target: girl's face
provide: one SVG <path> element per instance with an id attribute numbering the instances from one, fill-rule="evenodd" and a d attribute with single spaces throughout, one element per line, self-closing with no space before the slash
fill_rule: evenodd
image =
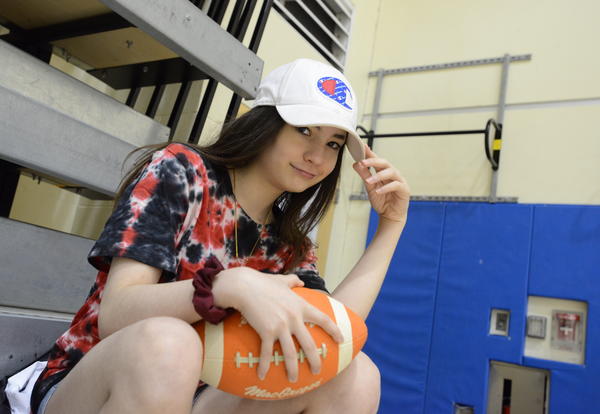
<path id="1" fill-rule="evenodd" d="M 296 192 L 301 192 L 321 181 L 334 170 L 339 154 L 343 149 L 346 139 L 347 133 L 339 128 L 326 126 L 296 127 L 285 124 L 276 137 L 274 143 L 260 155 L 257 161 L 259 166 L 264 173 L 264 177 L 276 188 L 281 191 Z"/>

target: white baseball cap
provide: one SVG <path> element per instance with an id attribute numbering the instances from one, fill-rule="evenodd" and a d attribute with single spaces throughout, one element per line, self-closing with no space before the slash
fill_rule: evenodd
<path id="1" fill-rule="evenodd" d="M 350 84 L 343 74 L 332 66 L 310 59 L 299 59 L 281 66 L 275 69 L 266 76 L 259 85 L 254 106 L 275 106 L 279 114 L 285 122 L 293 126 L 330 126 L 339 128 L 348 132 L 346 145 L 354 160 L 359 161 L 365 158 L 364 145 L 356 131 L 357 119 L 357 111 L 356 98 Z"/>

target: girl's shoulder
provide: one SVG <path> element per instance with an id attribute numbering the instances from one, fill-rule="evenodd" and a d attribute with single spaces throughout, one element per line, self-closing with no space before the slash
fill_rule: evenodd
<path id="1" fill-rule="evenodd" d="M 172 156 L 176 157 L 182 164 L 189 165 L 197 167 L 206 167 L 208 161 L 202 153 L 195 147 L 189 144 L 177 142 L 168 145 L 162 150 Z"/>
<path id="2" fill-rule="evenodd" d="M 170 144 L 163 149 L 174 157 L 190 171 L 195 173 L 204 182 L 211 184 L 219 184 L 226 178 L 227 172 L 223 167 L 212 162 L 196 147 L 190 144 L 178 142 Z"/>

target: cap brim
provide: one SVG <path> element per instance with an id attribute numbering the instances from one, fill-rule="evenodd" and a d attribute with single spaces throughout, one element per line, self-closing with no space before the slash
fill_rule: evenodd
<path id="1" fill-rule="evenodd" d="M 363 141 L 359 136 L 353 125 L 349 123 L 340 123 L 332 122 L 332 119 L 339 118 L 339 114 L 334 111 L 329 111 L 325 108 L 319 108 L 316 111 L 314 106 L 306 105 L 276 105 L 276 109 L 285 122 L 294 126 L 329 126 L 336 127 L 348 132 L 348 137 L 346 141 L 346 147 L 355 161 L 360 161 L 365 159 L 365 150 Z"/>

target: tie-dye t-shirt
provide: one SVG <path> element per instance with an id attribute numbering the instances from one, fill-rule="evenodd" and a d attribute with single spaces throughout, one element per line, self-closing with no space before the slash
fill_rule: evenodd
<path id="1" fill-rule="evenodd" d="M 227 171 L 212 164 L 192 148 L 180 143 L 174 143 L 154 153 L 152 159 L 139 176 L 125 190 L 102 233 L 89 254 L 88 261 L 99 271 L 87 299 L 75 316 L 69 329 L 57 340 L 50 354 L 47 368 L 37 381 L 32 398 L 32 408 L 36 408 L 46 391 L 65 376 L 89 350 L 99 342 L 98 329 L 98 312 L 112 257 L 126 257 L 163 270 L 159 282 L 163 283 L 192 278 L 196 271 L 202 269 L 206 260 L 213 254 L 227 268 L 245 265 L 266 273 L 296 273 L 304 282 L 306 287 L 325 290 L 325 285 L 316 268 L 316 258 L 313 249 L 295 269 L 290 269 L 291 247 L 278 240 L 272 225 L 259 226 L 237 204 L 238 234 L 238 259 L 235 253 L 234 220 L 236 203 Z"/>

